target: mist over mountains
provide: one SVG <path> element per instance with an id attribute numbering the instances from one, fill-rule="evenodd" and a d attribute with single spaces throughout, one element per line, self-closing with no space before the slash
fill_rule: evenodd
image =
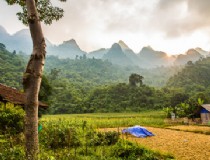
<path id="1" fill-rule="evenodd" d="M 77 59 L 84 57 L 91 58 L 107 60 L 114 64 L 122 66 L 138 66 L 142 68 L 153 68 L 161 66 L 183 65 L 190 61 L 195 62 L 201 58 L 210 57 L 210 52 L 206 51 L 201 48 L 190 49 L 182 54 L 169 56 L 167 53 L 160 51 L 155 51 L 152 47 L 148 46 L 144 47 L 137 53 L 136 53 L 130 48 L 121 40 L 117 43 L 115 43 L 109 48 L 102 48 L 88 53 L 80 49 L 80 48 L 76 41 L 73 39 L 66 41 L 59 45 L 55 45 L 46 39 L 47 49 L 47 55 L 54 55 L 64 59 L 64 58 Z M 0 43 L 5 44 L 8 50 L 12 52 L 15 50 L 17 52 L 23 52 L 27 54 L 31 54 L 32 48 L 32 42 L 29 30 L 25 29 L 19 31 L 12 35 L 8 34 L 6 30 L 0 25 Z"/>

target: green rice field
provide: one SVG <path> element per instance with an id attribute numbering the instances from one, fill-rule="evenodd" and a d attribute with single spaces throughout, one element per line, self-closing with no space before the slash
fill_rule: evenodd
<path id="1" fill-rule="evenodd" d="M 135 125 L 157 127 L 164 127 L 168 125 L 164 122 L 165 117 L 164 112 L 160 111 L 145 111 L 147 112 L 137 113 L 103 113 L 83 114 L 72 114 L 52 115 L 44 115 L 41 119 L 41 121 L 68 121 L 68 123 L 77 124 L 85 123 L 90 124 L 95 128 L 101 128 L 120 127 L 126 127 Z"/>

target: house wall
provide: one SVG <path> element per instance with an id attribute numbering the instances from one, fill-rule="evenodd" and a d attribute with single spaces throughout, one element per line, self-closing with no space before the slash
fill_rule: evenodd
<path id="1" fill-rule="evenodd" d="M 210 123 L 210 113 L 201 113 L 201 118 L 202 124 L 206 124 Z"/>

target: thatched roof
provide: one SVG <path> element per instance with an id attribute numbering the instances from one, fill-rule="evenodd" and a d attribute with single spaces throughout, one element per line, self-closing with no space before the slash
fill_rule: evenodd
<path id="1" fill-rule="evenodd" d="M 7 86 L 0 83 L 0 101 L 3 100 L 1 101 L 10 102 L 14 104 L 23 105 L 24 105 L 25 99 L 25 94 L 21 92 L 14 88 L 10 87 Z M 48 108 L 48 105 L 41 102 L 39 102 L 39 107 L 44 108 L 44 109 Z"/>
<path id="2" fill-rule="evenodd" d="M 201 105 L 201 106 L 210 112 L 210 104 L 205 104 Z"/>

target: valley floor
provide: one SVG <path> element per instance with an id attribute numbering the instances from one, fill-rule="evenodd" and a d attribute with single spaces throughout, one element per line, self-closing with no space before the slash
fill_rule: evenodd
<path id="1" fill-rule="evenodd" d="M 152 132 L 156 136 L 145 138 L 136 138 L 132 136 L 127 136 L 128 140 L 139 143 L 139 144 L 155 150 L 168 153 L 172 153 L 175 157 L 176 159 L 181 160 L 210 160 L 210 135 L 201 134 L 189 132 L 179 131 L 169 129 L 146 127 L 148 130 Z M 101 129 L 105 131 L 118 130 L 118 128 L 108 128 L 104 129 Z M 124 128 L 120 128 L 121 131 Z M 208 127 L 209 129 L 210 131 L 210 127 Z"/>

